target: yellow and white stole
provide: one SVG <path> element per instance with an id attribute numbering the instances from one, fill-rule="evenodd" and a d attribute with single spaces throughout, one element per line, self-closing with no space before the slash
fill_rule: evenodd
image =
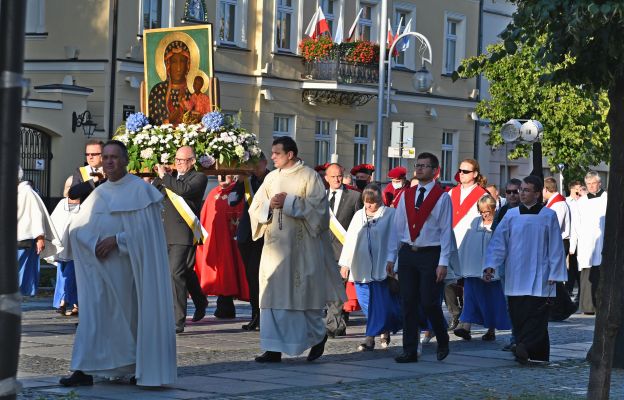
<path id="1" fill-rule="evenodd" d="M 168 197 L 180 215 L 187 224 L 193 233 L 193 243 L 196 244 L 199 242 L 206 243 L 208 237 L 208 233 L 202 225 L 198 217 L 193 212 L 190 207 L 183 198 L 175 193 L 171 189 L 165 188 Z"/>

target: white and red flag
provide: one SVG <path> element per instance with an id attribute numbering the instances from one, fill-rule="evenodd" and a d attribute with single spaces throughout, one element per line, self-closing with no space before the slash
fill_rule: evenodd
<path id="1" fill-rule="evenodd" d="M 311 38 L 315 39 L 316 38 L 326 32 L 331 38 L 331 33 L 327 21 L 321 8 L 319 7 L 313 16 L 304 33 Z"/>

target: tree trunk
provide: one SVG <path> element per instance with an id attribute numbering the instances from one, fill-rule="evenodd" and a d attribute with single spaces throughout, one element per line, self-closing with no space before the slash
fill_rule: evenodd
<path id="1" fill-rule="evenodd" d="M 624 77 L 620 77 L 609 91 L 610 108 L 607 119 L 610 129 L 611 158 L 610 162 L 608 192 L 608 201 L 606 215 L 602 263 L 600 267 L 600 278 L 597 295 L 597 309 L 593 344 L 588 356 L 590 363 L 590 374 L 587 398 L 594 400 L 609 398 L 612 365 L 616 340 L 622 321 L 623 302 L 622 279 L 624 275 L 624 247 L 620 244 L 618 239 L 624 236 Z"/>

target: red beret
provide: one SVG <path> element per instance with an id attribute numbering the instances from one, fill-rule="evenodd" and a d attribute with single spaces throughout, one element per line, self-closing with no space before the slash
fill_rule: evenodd
<path id="1" fill-rule="evenodd" d="M 375 171 L 375 167 L 371 164 L 361 164 L 352 168 L 350 172 L 351 175 L 356 175 L 356 174 L 361 172 L 370 175 Z"/>
<path id="2" fill-rule="evenodd" d="M 388 177 L 392 179 L 398 179 L 406 176 L 408 170 L 404 167 L 400 166 L 392 169 L 388 172 Z"/>
<path id="3" fill-rule="evenodd" d="M 314 169 L 316 172 L 325 171 L 328 167 L 331 164 L 329 163 L 324 163 L 326 164 L 317 165 Z"/>

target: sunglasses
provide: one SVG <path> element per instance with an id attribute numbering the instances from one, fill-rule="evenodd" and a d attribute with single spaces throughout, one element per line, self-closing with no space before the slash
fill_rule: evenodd
<path id="1" fill-rule="evenodd" d="M 515 189 L 517 190 L 506 190 L 506 194 L 517 194 L 515 195 L 519 194 L 519 190 Z"/>
<path id="2" fill-rule="evenodd" d="M 102 154 L 100 153 L 85 153 L 85 156 L 88 157 L 93 156 L 91 157 L 99 156 Z"/>
<path id="3" fill-rule="evenodd" d="M 475 171 L 470 170 L 458 169 L 458 173 L 464 174 L 468 174 L 473 172 Z"/>

